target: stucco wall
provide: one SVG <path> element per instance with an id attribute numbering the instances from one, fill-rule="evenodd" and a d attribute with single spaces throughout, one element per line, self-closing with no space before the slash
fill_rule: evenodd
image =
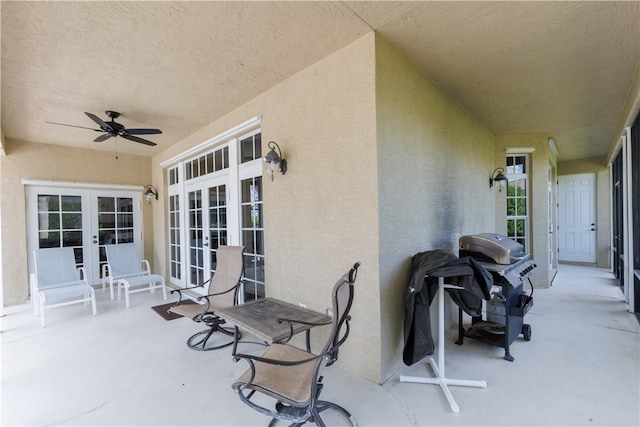
<path id="1" fill-rule="evenodd" d="M 119 154 L 117 161 L 113 152 L 80 149 L 37 143 L 16 141 L 7 139 L 5 149 L 8 156 L 0 158 L 2 165 L 0 202 L 2 215 L 4 219 L 2 223 L 2 261 L 4 305 L 23 304 L 28 298 L 28 282 L 25 203 L 25 189 L 21 179 L 36 179 L 73 182 L 143 185 L 150 181 L 150 159 L 145 157 Z M 152 220 L 150 210 L 143 208 L 143 236 L 145 236 L 145 253 L 152 248 L 151 242 Z"/>
<path id="2" fill-rule="evenodd" d="M 493 191 L 488 185 L 488 175 L 493 168 L 494 148 L 494 135 L 475 119 L 467 114 L 416 69 L 401 53 L 378 35 L 376 47 L 377 152 L 380 229 L 380 286 L 382 361 L 382 378 L 386 379 L 402 366 L 404 304 L 413 255 L 426 250 L 445 249 L 457 255 L 458 240 L 461 235 L 493 231 L 494 204 Z"/>
<path id="3" fill-rule="evenodd" d="M 289 166 L 286 175 L 277 174 L 274 181 L 264 180 L 264 210 L 267 295 L 296 303 L 304 303 L 310 308 L 324 312 L 330 305 L 330 290 L 340 275 L 345 272 L 357 261 L 363 262 L 356 285 L 350 339 L 340 354 L 340 366 L 374 381 L 380 381 L 380 342 L 378 256 L 378 208 L 376 162 L 374 68 L 374 35 L 370 34 L 302 71 L 194 134 L 171 149 L 154 158 L 154 184 L 162 179 L 157 172 L 156 165 L 252 117 L 261 115 L 263 150 L 271 139 L 278 143 Z M 321 335 L 320 331 L 314 331 L 313 337 Z"/>
<path id="4" fill-rule="evenodd" d="M 599 157 L 570 161 L 558 162 L 558 176 L 588 173 L 596 173 L 596 230 L 597 267 L 608 268 L 611 266 L 611 246 L 610 242 L 612 230 L 611 227 L 611 219 L 610 200 L 611 188 L 610 173 L 607 163 L 606 157 Z"/>

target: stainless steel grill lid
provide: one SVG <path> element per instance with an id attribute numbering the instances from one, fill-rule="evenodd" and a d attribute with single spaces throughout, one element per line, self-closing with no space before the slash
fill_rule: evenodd
<path id="1" fill-rule="evenodd" d="M 493 262 L 499 264 L 511 264 L 526 257 L 523 245 L 505 236 L 492 233 L 481 233 L 481 234 L 462 236 L 459 240 L 460 256 L 474 256 L 474 258 L 482 258 L 487 257 L 486 261 Z"/>

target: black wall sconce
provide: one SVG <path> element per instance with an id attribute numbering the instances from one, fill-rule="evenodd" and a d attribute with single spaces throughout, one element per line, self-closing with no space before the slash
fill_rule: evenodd
<path id="1" fill-rule="evenodd" d="M 499 167 L 494 170 L 489 179 L 489 184 L 490 188 L 494 186 L 494 182 L 498 188 L 499 192 L 501 192 L 503 188 L 507 185 L 508 179 L 504 174 L 504 168 Z"/>
<path id="2" fill-rule="evenodd" d="M 156 188 L 152 185 L 146 185 L 144 189 L 143 194 L 147 200 L 150 205 L 152 198 L 155 198 L 155 200 L 158 200 L 158 192 Z"/>
<path id="3" fill-rule="evenodd" d="M 282 156 L 282 154 L 278 144 L 273 141 L 269 141 L 267 145 L 270 150 L 264 158 L 265 163 L 269 164 L 271 179 L 273 181 L 275 173 L 276 165 L 280 164 L 279 165 L 280 172 L 284 175 L 287 170 L 287 162 Z"/>

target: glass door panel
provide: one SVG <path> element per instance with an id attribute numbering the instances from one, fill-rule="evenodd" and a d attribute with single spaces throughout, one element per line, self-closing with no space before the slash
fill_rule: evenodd
<path id="1" fill-rule="evenodd" d="M 219 245 L 228 245 L 228 226 L 227 205 L 228 196 L 226 184 L 215 185 L 208 183 L 198 188 L 188 192 L 187 197 L 188 205 L 187 220 L 189 252 L 188 257 L 188 273 L 189 286 L 199 285 L 207 281 L 215 270 L 216 262 L 216 252 Z"/>
<path id="2" fill-rule="evenodd" d="M 262 177 L 253 177 L 241 181 L 242 236 L 242 240 L 245 247 L 244 256 L 245 277 L 244 284 L 244 300 L 247 301 L 264 297 L 265 295 L 264 285 L 265 281 L 264 262 L 264 236 L 262 186 Z"/>
<path id="3" fill-rule="evenodd" d="M 83 227 L 82 206 L 83 208 L 82 195 L 46 194 L 37 194 L 38 239 L 37 249 L 49 248 L 72 247 L 76 258 L 76 263 L 77 267 L 84 267 L 83 246 L 83 238 L 82 233 Z"/>
<path id="4" fill-rule="evenodd" d="M 32 185 L 26 184 L 26 192 L 28 269 L 33 273 L 33 251 L 40 248 L 73 247 L 78 267 L 84 267 L 91 285 L 101 284 L 101 266 L 106 260 L 103 245 L 118 243 L 142 243 L 140 191 L 127 189 L 104 189 L 92 187 L 79 187 L 75 185 Z"/>
<path id="5" fill-rule="evenodd" d="M 97 236 L 98 252 L 97 259 L 99 267 L 98 275 L 102 280 L 102 266 L 107 262 L 105 249 L 105 245 L 134 242 L 134 202 L 132 197 L 127 197 L 107 196 L 97 196 Z"/>
<path id="6" fill-rule="evenodd" d="M 188 192 L 188 214 L 189 256 L 189 281 L 188 285 L 192 286 L 201 284 L 205 281 L 204 264 L 204 257 L 203 255 L 205 246 L 203 229 L 202 200 L 202 190 L 196 190 Z"/>
<path id="7" fill-rule="evenodd" d="M 215 272 L 217 264 L 216 256 L 217 248 L 221 245 L 227 245 L 228 239 L 227 206 L 227 200 L 226 185 L 221 185 L 208 188 L 209 198 L 209 258 L 210 260 L 209 271 Z"/>

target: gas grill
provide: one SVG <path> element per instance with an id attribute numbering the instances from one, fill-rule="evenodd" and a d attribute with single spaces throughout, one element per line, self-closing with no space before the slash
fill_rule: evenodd
<path id="1" fill-rule="evenodd" d="M 486 303 L 485 316 L 472 317 L 472 325 L 465 330 L 463 322 L 462 310 L 459 310 L 459 336 L 457 344 L 462 344 L 464 337 L 472 338 L 505 348 L 505 360 L 514 361 L 509 349 L 510 345 L 521 333 L 526 341 L 531 340 L 531 326 L 523 321 L 524 315 L 529 311 L 533 304 L 533 286 L 529 295 L 523 292 L 524 282 L 532 273 L 536 266 L 530 259 L 529 254 L 525 253 L 523 245 L 505 236 L 490 233 L 462 236 L 459 241 L 459 257 L 470 256 L 480 263 L 493 277 L 492 299 Z"/>

